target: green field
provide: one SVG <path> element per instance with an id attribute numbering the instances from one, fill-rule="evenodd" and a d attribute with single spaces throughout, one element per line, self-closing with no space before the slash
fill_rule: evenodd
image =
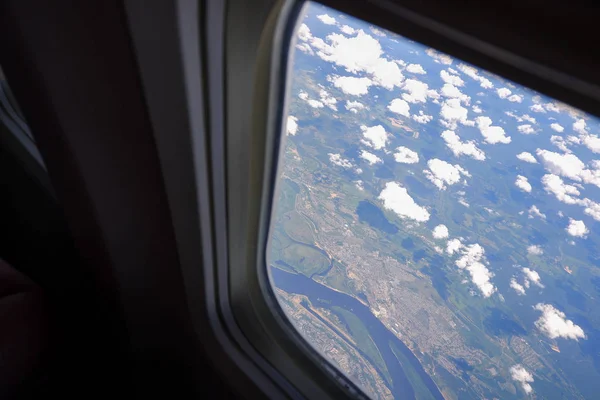
<path id="1" fill-rule="evenodd" d="M 279 185 L 279 196 L 275 206 L 276 206 L 276 214 L 275 218 L 278 220 L 285 214 L 295 209 L 295 203 L 297 194 L 300 192 L 300 187 L 294 182 L 288 179 L 282 179 Z"/>
<path id="2" fill-rule="evenodd" d="M 314 246 L 314 231 L 313 224 L 302 215 L 295 211 L 296 198 L 301 189 L 296 183 L 288 179 L 282 179 L 280 186 L 280 196 L 276 206 L 276 214 L 277 224 L 271 236 L 271 262 L 284 269 L 300 273 L 309 277 L 324 272 L 329 268 L 330 260 L 326 253 Z"/>
<path id="3" fill-rule="evenodd" d="M 281 260 L 293 267 L 297 271 L 309 277 L 316 274 L 326 271 L 329 266 L 330 262 L 329 258 L 322 252 L 311 246 L 298 243 L 293 243 L 281 250 Z"/>
<path id="4" fill-rule="evenodd" d="M 296 241 L 308 244 L 312 244 L 314 241 L 313 230 L 310 225 L 306 218 L 295 211 L 292 211 L 282 216 L 283 227 L 285 231 L 288 236 Z"/>
<path id="5" fill-rule="evenodd" d="M 355 297 L 359 294 L 358 293 L 352 280 L 348 279 L 345 266 L 337 261 L 333 261 L 333 264 L 331 269 L 326 276 L 324 276 L 320 282 L 322 282 L 328 286 L 340 291 L 351 295 Z"/>

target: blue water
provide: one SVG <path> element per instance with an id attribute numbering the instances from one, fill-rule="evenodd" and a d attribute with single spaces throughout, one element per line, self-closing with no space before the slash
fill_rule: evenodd
<path id="1" fill-rule="evenodd" d="M 308 297 L 311 303 L 319 307 L 328 308 L 335 306 L 343 308 L 355 314 L 367 328 L 371 337 L 380 351 L 389 372 L 392 378 L 392 382 L 388 382 L 388 386 L 396 399 L 415 399 L 415 393 L 399 362 L 391 350 L 389 342 L 393 342 L 406 358 L 410 360 L 411 366 L 419 375 L 434 398 L 442 400 L 444 399 L 438 388 L 409 348 L 384 326 L 382 322 L 377 319 L 366 306 L 351 296 L 332 290 L 303 275 L 289 273 L 277 268 L 271 268 L 271 276 L 275 286 L 289 293 L 300 294 Z"/>

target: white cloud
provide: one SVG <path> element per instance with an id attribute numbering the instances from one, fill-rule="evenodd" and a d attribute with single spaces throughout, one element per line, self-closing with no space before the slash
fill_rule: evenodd
<path id="1" fill-rule="evenodd" d="M 406 67 L 406 71 L 411 73 L 418 74 L 426 74 L 426 72 L 420 64 L 410 64 Z"/>
<path id="2" fill-rule="evenodd" d="M 373 85 L 373 82 L 369 78 L 363 77 L 358 78 L 349 76 L 333 76 L 328 78 L 334 85 L 336 87 L 341 89 L 344 93 L 356 96 L 360 96 L 364 95 L 368 93 L 369 87 Z"/>
<path id="3" fill-rule="evenodd" d="M 471 99 L 468 95 L 462 93 L 459 88 L 451 84 L 447 83 L 445 84 L 444 84 L 440 92 L 444 97 L 453 98 L 458 99 L 466 104 L 469 104 Z"/>
<path id="4" fill-rule="evenodd" d="M 550 338 L 555 339 L 559 337 L 577 340 L 580 338 L 586 338 L 585 334 L 582 328 L 575 324 L 570 320 L 566 319 L 566 315 L 550 304 L 537 303 L 534 309 L 542 312 L 542 316 L 535 322 L 535 326 L 544 334 Z"/>
<path id="5" fill-rule="evenodd" d="M 529 183 L 527 178 L 526 177 L 521 175 L 517 175 L 517 180 L 516 178 L 515 184 L 518 188 L 525 192 L 531 192 L 532 188 L 531 184 Z"/>
<path id="6" fill-rule="evenodd" d="M 556 102 L 556 103 L 549 102 L 551 103 L 546 103 L 544 106 L 544 108 L 548 111 L 559 113 L 560 112 L 560 108 L 557 106 L 561 103 Z"/>
<path id="7" fill-rule="evenodd" d="M 469 206 L 470 208 L 470 204 L 462 197 L 460 199 L 459 197 L 458 203 L 468 208 Z"/>
<path id="8" fill-rule="evenodd" d="M 557 132 L 562 133 L 564 131 L 564 127 L 557 123 L 553 123 L 550 125 L 551 129 L 555 130 Z"/>
<path id="9" fill-rule="evenodd" d="M 371 29 L 372 33 L 378 36 L 385 37 L 386 35 L 384 31 L 377 28 L 373 26 L 370 26 L 370 31 Z"/>
<path id="10" fill-rule="evenodd" d="M 496 91 L 499 97 L 503 99 L 508 97 L 512 92 L 507 88 L 499 88 L 501 89 L 497 89 L 497 91 Z"/>
<path id="11" fill-rule="evenodd" d="M 466 75 L 479 82 L 481 87 L 485 89 L 489 89 L 493 88 L 492 82 L 486 78 L 479 75 L 477 69 L 471 67 L 464 64 L 460 64 L 456 67 Z"/>
<path id="12" fill-rule="evenodd" d="M 329 14 L 324 14 L 322 15 L 318 15 L 317 18 L 322 22 L 327 25 L 334 25 L 336 24 L 336 20 L 335 18 L 328 15 Z"/>
<path id="13" fill-rule="evenodd" d="M 322 50 L 327 48 L 328 46 L 322 38 L 312 36 L 310 39 L 307 43 L 311 43 L 309 44 L 318 51 L 322 51 Z"/>
<path id="14" fill-rule="evenodd" d="M 450 74 L 450 73 L 445 70 L 441 70 L 440 72 L 440 76 L 443 81 L 447 84 L 449 84 L 455 86 L 459 86 L 459 87 L 464 85 L 464 82 L 459 76 Z"/>
<path id="15" fill-rule="evenodd" d="M 543 254 L 543 250 L 542 250 L 541 246 L 537 245 L 529 245 L 527 249 L 528 254 L 536 255 L 540 255 Z"/>
<path id="16" fill-rule="evenodd" d="M 597 221 L 600 221 L 600 204 L 586 198 L 582 199 L 579 204 L 585 207 L 584 212 L 585 214 L 589 215 Z"/>
<path id="17" fill-rule="evenodd" d="M 435 104 L 439 104 L 439 100 L 441 96 L 440 95 L 436 90 L 432 89 L 430 89 L 429 91 L 428 89 L 427 96 L 432 99 L 433 99 Z"/>
<path id="18" fill-rule="evenodd" d="M 464 125 L 468 125 L 469 121 L 467 119 L 468 109 L 461 106 L 459 99 L 449 99 L 443 102 L 440 113 L 440 117 L 447 122 L 447 127 L 450 129 L 456 129 L 457 125 L 459 122 Z"/>
<path id="19" fill-rule="evenodd" d="M 297 133 L 298 127 L 297 121 L 297 117 L 289 115 L 287 119 L 287 133 L 290 135 L 294 135 Z"/>
<path id="20" fill-rule="evenodd" d="M 582 135 L 580 136 L 581 142 L 582 143 L 590 150 L 595 153 L 600 153 L 600 139 L 597 135 L 585 134 L 587 135 Z"/>
<path id="21" fill-rule="evenodd" d="M 562 151 L 566 153 L 571 153 L 571 151 L 568 147 L 567 143 L 563 137 L 555 135 L 551 135 L 550 142 L 557 147 Z"/>
<path id="22" fill-rule="evenodd" d="M 565 230 L 566 230 L 569 235 L 576 237 L 581 237 L 585 238 L 589 231 L 585 225 L 584 221 L 572 219 L 570 217 L 569 222 L 569 224 Z"/>
<path id="23" fill-rule="evenodd" d="M 513 102 L 521 103 L 523 99 L 523 97 L 519 95 L 515 94 L 512 95 L 508 97 L 508 101 Z"/>
<path id="24" fill-rule="evenodd" d="M 561 154 L 553 152 L 547 150 L 537 149 L 536 153 L 547 171 L 554 174 L 572 179 L 579 182 L 583 181 L 582 176 L 584 175 L 585 165 L 578 157 L 572 154 Z"/>
<path id="25" fill-rule="evenodd" d="M 562 202 L 568 204 L 579 204 L 581 200 L 573 196 L 579 196 L 580 194 L 579 190 L 574 186 L 566 184 L 564 182 L 560 177 L 554 174 L 547 174 L 542 177 L 542 183 L 546 192 L 549 193 L 554 194 L 557 199 Z"/>
<path id="26" fill-rule="evenodd" d="M 456 238 L 452 239 L 447 242 L 446 250 L 449 255 L 452 255 L 458 252 L 462 247 L 463 246 L 460 240 L 461 239 Z"/>
<path id="27" fill-rule="evenodd" d="M 363 131 L 363 135 L 366 140 L 366 144 L 367 144 L 377 150 L 384 148 L 388 139 L 388 135 L 384 128 L 380 125 L 368 127 L 362 124 L 361 129 Z"/>
<path id="28" fill-rule="evenodd" d="M 501 214 L 496 211 L 488 207 L 483 207 L 484 209 L 485 210 L 492 215 L 498 216 Z M 521 215 L 524 212 L 520 212 Z"/>
<path id="29" fill-rule="evenodd" d="M 448 229 L 445 225 L 441 224 L 440 224 L 433 229 L 432 234 L 435 239 L 444 239 L 448 237 L 449 233 Z"/>
<path id="30" fill-rule="evenodd" d="M 510 287 L 514 289 L 517 293 L 519 295 L 524 295 L 525 293 L 525 289 L 522 285 L 518 283 L 516 279 L 513 277 L 510 282 Z"/>
<path id="31" fill-rule="evenodd" d="M 320 101 L 313 99 L 311 99 L 307 101 L 309 105 L 310 106 L 314 108 L 323 108 L 324 106 L 324 104 Z"/>
<path id="32" fill-rule="evenodd" d="M 422 112 L 424 111 L 419 111 L 419 113 L 412 116 L 413 120 L 414 120 L 419 123 L 424 124 L 428 123 L 434 118 L 430 115 L 427 115 Z"/>
<path id="33" fill-rule="evenodd" d="M 459 182 L 463 176 L 470 176 L 470 174 L 459 165 L 453 165 L 445 161 L 437 159 L 432 159 L 427 162 L 429 169 L 423 171 L 427 179 L 429 180 L 437 187 L 441 190 L 445 190 L 448 185 L 453 185 Z"/>
<path id="34" fill-rule="evenodd" d="M 516 381 L 520 383 L 524 391 L 528 394 L 532 393 L 533 389 L 530 383 L 534 382 L 533 375 L 524 368 L 520 364 L 516 364 L 510 368 L 511 378 Z"/>
<path id="35" fill-rule="evenodd" d="M 447 130 L 442 132 L 441 136 L 446 143 L 446 146 L 451 149 L 451 150 L 455 156 L 459 157 L 462 155 L 466 155 L 471 157 L 477 160 L 481 161 L 485 160 L 485 153 L 480 149 L 476 146 L 476 142 L 472 140 L 466 141 L 461 141 L 460 137 L 453 131 Z"/>
<path id="36" fill-rule="evenodd" d="M 417 153 L 404 146 L 397 147 L 397 153 L 394 154 L 394 159 L 395 157 L 396 162 L 401 163 L 410 164 L 419 163 L 419 157 Z"/>
<path id="37" fill-rule="evenodd" d="M 542 288 L 545 286 L 541 282 L 541 278 L 537 271 L 531 270 L 530 268 L 524 267 L 523 272 L 529 282 L 533 282 L 537 286 Z M 538 246 L 528 246 L 528 254 L 539 255 L 543 254 L 542 249 Z M 529 283 L 525 286 L 529 287 Z"/>
<path id="38" fill-rule="evenodd" d="M 500 143 L 507 144 L 511 142 L 511 137 L 505 135 L 504 129 L 498 126 L 492 126 L 492 121 L 489 117 L 482 116 L 475 118 L 475 120 L 486 143 L 493 144 Z"/>
<path id="39" fill-rule="evenodd" d="M 410 106 L 405 100 L 397 98 L 392 100 L 390 104 L 388 105 L 388 109 L 392 112 L 408 117 L 410 116 Z"/>
<path id="40" fill-rule="evenodd" d="M 527 152 L 523 152 L 515 156 L 520 160 L 529 163 L 537 163 L 537 161 L 533 155 L 531 153 Z"/>
<path id="41" fill-rule="evenodd" d="M 349 72 L 354 73 L 365 72 L 369 74 L 374 84 L 379 85 L 390 90 L 396 87 L 400 87 L 404 79 L 404 77 L 397 63 L 389 60 L 383 57 L 383 50 L 378 40 L 367 34 L 362 30 L 358 30 L 357 36 L 351 37 L 347 37 L 342 34 L 333 33 L 327 36 L 327 43 L 317 43 L 320 50 L 316 53 L 320 58 L 324 60 L 345 68 Z M 314 38 L 311 42 L 314 47 L 318 47 Z"/>
<path id="42" fill-rule="evenodd" d="M 343 33 L 350 35 L 352 35 L 357 32 L 356 31 L 355 29 L 347 25 L 343 25 L 340 29 Z"/>
<path id="43" fill-rule="evenodd" d="M 346 110 L 356 113 L 360 110 L 361 110 L 365 108 L 364 104 L 361 103 L 357 101 L 351 101 L 347 100 L 345 106 Z"/>
<path id="44" fill-rule="evenodd" d="M 382 163 L 382 160 L 377 156 L 367 151 L 363 150 L 362 150 L 360 155 L 360 159 L 361 158 L 365 160 L 371 165 L 373 165 L 378 163 Z"/>
<path id="45" fill-rule="evenodd" d="M 351 162 L 349 160 L 342 158 L 340 154 L 328 153 L 329 158 L 330 162 L 341 167 L 346 168 L 352 168 L 353 166 Z"/>
<path id="46" fill-rule="evenodd" d="M 526 293 L 526 289 L 530 288 L 532 283 L 541 288 L 544 288 L 544 286 L 541 282 L 541 278 L 539 274 L 535 271 L 526 267 L 522 268 L 523 276 L 523 284 L 521 284 L 517 281 L 516 277 L 512 277 L 510 283 L 510 287 L 514 289 L 519 295 L 523 295 Z M 539 255 L 544 254 L 542 250 L 539 246 L 535 246 L 531 245 L 533 246 L 529 246 L 527 250 L 529 254 Z"/>
<path id="47" fill-rule="evenodd" d="M 590 183 L 600 187 L 600 160 L 594 160 L 590 162 L 591 169 L 585 169 L 581 171 L 581 180 L 585 183 Z"/>
<path id="48" fill-rule="evenodd" d="M 538 104 L 533 104 L 535 105 L 530 106 L 530 109 L 534 112 L 542 113 L 546 113 L 546 111 L 542 105 Z"/>
<path id="49" fill-rule="evenodd" d="M 313 37 L 308 26 L 307 25 L 303 23 L 299 28 L 297 34 L 299 39 L 303 41 L 308 41 L 312 39 Z"/>
<path id="50" fill-rule="evenodd" d="M 546 215 L 542 213 L 541 212 L 537 206 L 533 205 L 532 205 L 528 211 L 528 218 L 531 219 L 532 219 L 537 216 L 538 217 L 539 217 L 542 219 L 546 219 Z"/>
<path id="51" fill-rule="evenodd" d="M 515 114 L 514 112 L 510 111 L 505 111 L 505 113 L 506 115 L 511 117 L 517 120 L 517 122 L 523 122 L 523 118 Z"/>
<path id="52" fill-rule="evenodd" d="M 320 93 L 320 101 L 325 105 L 331 109 L 335 111 L 337 111 L 337 107 L 336 106 L 337 100 L 332 96 L 325 90 L 321 88 Z"/>
<path id="53" fill-rule="evenodd" d="M 472 110 L 473 112 L 478 114 L 483 112 L 483 111 L 479 106 L 475 105 L 473 105 Z"/>
<path id="54" fill-rule="evenodd" d="M 296 46 L 296 48 L 305 53 L 314 56 L 315 54 L 312 48 L 306 43 L 297 43 Z"/>
<path id="55" fill-rule="evenodd" d="M 517 128 L 520 133 L 527 135 L 536 133 L 535 129 L 529 124 L 523 124 L 525 125 L 521 125 Z"/>
<path id="56" fill-rule="evenodd" d="M 420 222 L 424 222 L 429 220 L 430 215 L 426 208 L 419 206 L 408 193 L 407 190 L 396 182 L 388 182 L 380 194 L 378 198 L 383 201 L 384 208 L 394 211 L 400 218 L 404 219 L 408 218 Z"/>
<path id="57" fill-rule="evenodd" d="M 428 48 L 425 52 L 426 54 L 435 60 L 435 61 L 445 65 L 451 65 L 453 61 L 453 59 L 449 56 L 445 54 L 439 52 L 431 48 Z"/>
<path id="58" fill-rule="evenodd" d="M 401 88 L 408 93 L 403 93 L 402 98 L 410 103 L 422 103 L 426 102 L 429 92 L 428 85 L 420 81 L 413 79 L 407 79 Z"/>
<path id="59" fill-rule="evenodd" d="M 586 168 L 585 164 L 576 156 L 573 154 L 561 154 L 545 150 L 538 149 L 537 154 L 540 158 L 546 170 L 551 173 L 571 179 L 577 182 L 590 183 L 600 187 L 600 161 L 596 160 L 591 161 L 589 167 L 591 168 Z"/>
<path id="60" fill-rule="evenodd" d="M 584 119 L 580 119 L 573 123 L 573 130 L 578 133 L 583 135 L 587 133 L 586 124 L 586 123 Z"/>
<path id="61" fill-rule="evenodd" d="M 362 180 L 359 180 L 355 181 L 355 184 L 357 188 L 361 191 L 364 191 L 364 185 Z"/>
<path id="62" fill-rule="evenodd" d="M 485 258 L 483 247 L 478 244 L 471 244 L 473 245 L 464 246 L 461 250 L 461 257 L 456 261 L 456 265 L 461 269 L 467 270 L 470 274 L 472 283 L 476 285 L 483 295 L 485 297 L 490 297 L 496 290 L 495 286 L 491 283 L 491 278 L 495 275 L 486 267 L 487 261 Z"/>
<path id="63" fill-rule="evenodd" d="M 593 153 L 600 153 L 600 139 L 597 135 L 593 135 L 588 133 L 586 123 L 584 119 L 579 119 L 573 123 L 573 130 L 579 134 L 580 142 L 590 149 Z"/>
<path id="64" fill-rule="evenodd" d="M 311 107 L 316 108 L 322 108 L 326 106 L 335 111 L 337 111 L 337 105 L 336 107 L 337 100 L 332 96 L 325 90 L 321 89 L 319 93 L 320 100 L 312 99 L 309 97 L 308 93 L 304 91 L 300 91 L 298 97 L 306 101 Z"/>
<path id="65" fill-rule="evenodd" d="M 505 111 L 505 114 L 513 118 L 518 122 L 520 123 L 524 122 L 528 122 L 531 124 L 536 124 L 537 122 L 535 118 L 530 116 L 527 114 L 525 114 L 521 116 L 516 115 L 514 112 L 510 111 Z"/>

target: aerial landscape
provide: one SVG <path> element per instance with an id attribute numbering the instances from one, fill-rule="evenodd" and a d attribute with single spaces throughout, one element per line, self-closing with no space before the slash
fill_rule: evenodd
<path id="1" fill-rule="evenodd" d="M 455 58 L 316 3 L 309 3 L 298 24 L 290 57 L 289 86 L 267 260 L 270 277 L 282 309 L 301 335 L 340 371 L 374 399 L 505 399 L 509 398 L 596 399 L 600 390 L 600 176 L 600 119 Z"/>

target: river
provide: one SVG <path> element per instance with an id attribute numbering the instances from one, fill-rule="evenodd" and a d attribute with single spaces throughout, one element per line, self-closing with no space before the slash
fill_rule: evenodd
<path id="1" fill-rule="evenodd" d="M 427 388 L 432 398 L 443 400 L 444 398 L 431 378 L 423 368 L 419 361 L 408 347 L 384 326 L 382 322 L 373 315 L 369 308 L 353 297 L 331 289 L 303 275 L 290 273 L 277 268 L 271 267 L 271 276 L 275 286 L 289 293 L 304 295 L 316 306 L 329 309 L 334 306 L 343 308 L 355 314 L 367 328 L 371 337 L 380 351 L 392 380 L 387 383 L 395 399 L 415 399 L 415 392 L 400 363 L 392 351 L 390 346 L 391 342 L 401 351 L 404 358 L 409 360 L 410 366 L 418 375 Z M 358 350 L 374 365 L 372 361 L 359 348 Z"/>

